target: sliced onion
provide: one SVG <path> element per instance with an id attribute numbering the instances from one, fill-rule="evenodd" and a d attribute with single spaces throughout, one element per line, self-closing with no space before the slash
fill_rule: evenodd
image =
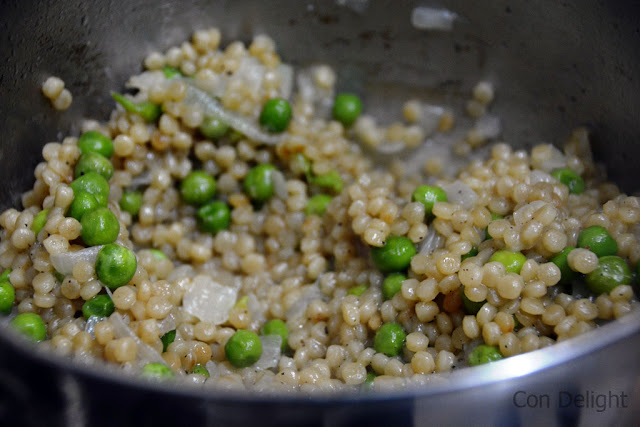
<path id="1" fill-rule="evenodd" d="M 230 287 L 221 285 L 208 276 L 200 275 L 193 278 L 193 286 L 185 292 L 183 299 L 183 309 L 188 313 L 197 317 L 202 321 L 207 321 L 215 325 L 220 325 L 228 320 L 230 311 L 236 302 L 237 298 L 237 290 Z"/>
<path id="2" fill-rule="evenodd" d="M 86 323 L 85 328 L 85 332 L 89 333 L 94 339 L 95 337 L 94 333 L 96 324 L 104 320 L 104 319 L 105 318 L 94 315 L 90 316 Z"/>
<path id="3" fill-rule="evenodd" d="M 251 318 L 252 323 L 257 322 L 255 323 L 262 324 L 266 320 L 265 316 L 266 308 L 265 304 L 261 303 L 254 294 L 249 294 L 248 297 L 247 307 Z"/>
<path id="4" fill-rule="evenodd" d="M 254 141 L 260 142 L 271 145 L 278 144 L 283 138 L 282 134 L 278 135 L 269 134 L 263 131 L 255 121 L 225 108 L 215 99 L 207 93 L 193 85 L 195 84 L 187 81 L 190 79 L 184 79 L 187 84 L 186 94 L 183 103 L 194 106 L 200 109 L 205 115 L 217 118 L 226 123 L 231 127 Z"/>
<path id="5" fill-rule="evenodd" d="M 324 295 L 317 284 L 310 285 L 302 294 L 299 299 L 294 302 L 287 311 L 287 319 L 294 319 L 302 317 L 305 313 L 308 306 L 312 301 L 316 299 L 320 299 L 324 297 Z"/>
<path id="6" fill-rule="evenodd" d="M 496 116 L 490 115 L 484 115 L 475 122 L 475 128 L 477 132 L 482 138 L 487 139 L 495 139 L 500 135 L 502 131 L 502 127 L 500 118 Z"/>
<path id="7" fill-rule="evenodd" d="M 169 315 L 160 321 L 157 322 L 158 329 L 161 336 L 172 330 L 176 329 L 176 325 L 177 327 L 175 316 L 173 312 L 172 311 Z"/>
<path id="8" fill-rule="evenodd" d="M 429 255 L 435 250 L 441 248 L 444 244 L 445 240 L 435 229 L 435 227 L 429 227 L 426 237 L 419 243 L 418 248 L 418 253 L 425 255 Z"/>
<path id="9" fill-rule="evenodd" d="M 537 169 L 539 169 L 547 173 L 559 168 L 564 168 L 566 165 L 566 159 L 564 154 L 557 148 L 550 144 L 546 144 L 549 148 L 548 154 L 545 158 L 541 159 L 537 158 L 532 158 L 532 166 Z"/>
<path id="10" fill-rule="evenodd" d="M 425 30 L 430 30 L 451 31 L 453 27 L 453 22 L 457 19 L 458 15 L 446 9 L 438 9 L 427 7 L 417 7 L 413 9 L 411 16 L 411 23 L 416 29 Z"/>
<path id="11" fill-rule="evenodd" d="M 286 180 L 282 172 L 278 171 L 272 172 L 272 177 L 274 185 L 274 191 L 277 197 L 285 201 L 288 197 L 288 193 Z"/>
<path id="12" fill-rule="evenodd" d="M 184 264 L 186 265 L 181 265 L 175 268 L 169 275 L 166 280 L 169 282 L 173 282 L 180 279 L 185 278 L 189 278 L 194 277 L 195 273 L 194 268 L 190 265 Z"/>
<path id="13" fill-rule="evenodd" d="M 539 170 L 534 170 L 530 173 L 529 178 L 529 182 L 528 184 L 532 186 L 538 183 L 543 182 L 547 183 L 556 181 L 555 180 L 555 178 L 554 178 L 549 174 L 543 171 Z"/>
<path id="14" fill-rule="evenodd" d="M 294 77 L 294 70 L 292 66 L 287 64 L 280 64 L 277 68 L 280 74 L 281 78 L 281 83 L 279 92 L 281 97 L 285 99 L 290 99 L 293 91 Z"/>
<path id="15" fill-rule="evenodd" d="M 421 104 L 421 112 L 420 117 L 418 123 L 424 131 L 426 136 L 429 136 L 436 132 L 438 129 L 440 122 L 445 111 L 444 108 L 439 106 L 425 103 Z"/>
<path id="16" fill-rule="evenodd" d="M 463 182 L 459 180 L 457 180 L 452 183 L 441 186 L 447 194 L 448 202 L 459 204 L 465 209 L 471 209 L 475 204 L 478 199 L 476 192 Z"/>
<path id="17" fill-rule="evenodd" d="M 93 265 L 95 263 L 98 253 L 103 246 L 94 246 L 72 252 L 61 253 L 52 255 L 50 258 L 55 270 L 62 274 L 67 275 L 71 274 L 74 266 L 79 262 L 85 261 Z"/>
<path id="18" fill-rule="evenodd" d="M 267 335 L 260 337 L 262 345 L 262 353 L 259 359 L 254 366 L 257 369 L 268 369 L 277 367 L 281 356 L 282 337 L 278 335 Z"/>
<path id="19" fill-rule="evenodd" d="M 159 353 L 155 351 L 152 347 L 142 341 L 129 327 L 125 322 L 122 316 L 117 312 L 115 312 L 108 318 L 113 327 L 116 338 L 132 337 L 137 345 L 137 355 L 139 360 L 144 364 L 153 362 L 157 363 L 166 364 L 166 363 Z"/>
<path id="20" fill-rule="evenodd" d="M 128 88 L 134 88 L 146 94 L 148 93 L 151 87 L 164 85 L 166 81 L 166 77 L 162 71 L 157 70 L 155 71 L 146 71 L 138 75 L 132 76 L 127 82 L 125 86 Z"/>

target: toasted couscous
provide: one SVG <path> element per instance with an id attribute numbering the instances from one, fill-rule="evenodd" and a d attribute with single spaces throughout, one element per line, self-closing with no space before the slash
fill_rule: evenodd
<path id="1" fill-rule="evenodd" d="M 397 122 L 380 125 L 356 93 L 336 93 L 336 73 L 326 64 L 295 69 L 281 61 L 272 38 L 257 35 L 248 46 L 236 40 L 222 48 L 219 30 L 197 31 L 188 43 L 146 56 L 144 73 L 129 78 L 127 94 L 112 94 L 117 104 L 108 121 L 84 121 L 81 135 L 44 145 L 33 188 L 22 195 L 22 210 L 11 208 L 0 215 L 0 308 L 13 328 L 52 351 L 86 364 L 100 361 L 148 379 L 182 381 L 223 389 L 286 392 L 381 390 L 424 384 L 431 374 L 495 361 L 552 345 L 596 328 L 602 321 L 620 318 L 638 306 L 632 285 L 640 256 L 640 199 L 622 194 L 593 160 L 586 129 L 575 129 L 561 150 L 548 143 L 520 151 L 499 140 L 502 123 L 490 112 L 496 89 L 486 80 L 475 85 L 459 121 L 452 109 L 415 99 L 405 102 Z M 401 159 L 431 138 L 464 126 L 457 122 L 473 124 L 447 147 L 425 157 L 421 171 L 410 170 Z M 72 98 L 60 78 L 49 78 L 41 88 L 57 109 L 66 109 Z M 386 166 L 371 159 L 382 156 L 391 159 Z"/>

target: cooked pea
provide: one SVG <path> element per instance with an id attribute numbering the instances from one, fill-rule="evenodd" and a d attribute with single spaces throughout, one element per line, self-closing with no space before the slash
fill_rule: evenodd
<path id="1" fill-rule="evenodd" d="M 12 309 L 13 305 L 15 301 L 15 290 L 8 280 L 6 281 L 0 281 L 0 313 L 5 314 L 5 315 L 10 313 Z"/>
<path id="2" fill-rule="evenodd" d="M 121 199 L 119 203 L 121 209 L 127 212 L 133 216 L 137 216 L 139 212 L 142 205 L 143 200 L 143 196 L 141 192 L 137 191 L 132 191 L 128 192 L 124 192 Z"/>
<path id="3" fill-rule="evenodd" d="M 92 152 L 100 154 L 108 159 L 113 155 L 114 149 L 111 139 L 104 135 L 96 131 L 88 131 L 81 136 L 78 140 L 78 147 L 83 155 Z"/>
<path id="4" fill-rule="evenodd" d="M 67 211 L 66 215 L 74 218 L 80 221 L 85 213 L 93 211 L 101 206 L 93 194 L 89 193 L 85 191 L 81 191 L 75 195 L 73 200 Z"/>
<path id="5" fill-rule="evenodd" d="M 117 239 L 120 231 L 120 225 L 115 215 L 111 210 L 105 207 L 101 207 L 86 213 L 81 218 L 82 231 L 81 229 L 81 236 L 84 242 L 89 246 L 97 246 L 112 243 Z"/>
<path id="6" fill-rule="evenodd" d="M 161 341 L 163 345 L 163 352 L 166 352 L 169 345 L 174 342 L 176 335 L 176 329 L 169 331 L 166 333 L 161 337 Z"/>
<path id="7" fill-rule="evenodd" d="M 374 372 L 368 372 L 365 380 L 360 386 L 360 392 L 365 393 L 366 393 L 370 392 L 374 390 L 374 382 L 376 375 Z"/>
<path id="8" fill-rule="evenodd" d="M 550 174 L 560 182 L 565 185 L 569 188 L 569 192 L 573 194 L 581 194 L 584 190 L 584 180 L 578 174 L 571 170 L 566 168 L 556 169 Z"/>
<path id="9" fill-rule="evenodd" d="M 346 293 L 349 295 L 361 296 L 368 288 L 366 284 L 362 284 L 353 287 L 349 289 L 350 290 Z"/>
<path id="10" fill-rule="evenodd" d="M 570 283 L 576 278 L 578 274 L 569 267 L 568 260 L 568 256 L 571 251 L 576 248 L 572 246 L 566 246 L 562 251 L 551 258 L 550 261 L 554 263 L 561 271 L 561 278 L 558 284 L 564 286 L 568 285 Z"/>
<path id="11" fill-rule="evenodd" d="M 200 126 L 199 129 L 203 136 L 207 138 L 216 140 L 222 137 L 227 133 L 229 129 L 229 125 L 224 122 L 218 118 L 209 116 L 206 116 Z"/>
<path id="12" fill-rule="evenodd" d="M 200 364 L 196 364 L 193 369 L 192 372 L 193 374 L 197 374 L 202 375 L 206 378 L 210 378 L 210 376 L 209 372 L 206 367 Z"/>
<path id="13" fill-rule="evenodd" d="M 476 247 L 472 247 L 472 249 L 467 253 L 461 256 L 461 262 L 469 258 L 477 256 L 478 254 L 479 253 L 477 248 Z"/>
<path id="14" fill-rule="evenodd" d="M 199 228 L 203 231 L 215 234 L 216 233 L 221 230 L 227 229 L 229 227 L 231 216 L 231 212 L 229 207 L 225 202 L 219 201 L 214 201 L 199 208 L 196 215 Z"/>
<path id="15" fill-rule="evenodd" d="M 578 243 L 578 247 L 588 249 L 599 257 L 616 254 L 618 250 L 618 246 L 616 241 L 608 232 L 604 227 L 595 225 L 586 228 L 580 232 L 577 242 Z"/>
<path id="16" fill-rule="evenodd" d="M 162 69 L 164 76 L 168 79 L 172 79 L 174 78 L 183 76 L 182 72 L 178 69 L 174 67 L 166 66 L 165 65 Z"/>
<path id="17" fill-rule="evenodd" d="M 324 194 L 320 194 L 310 197 L 307 204 L 305 208 L 305 213 L 307 216 L 314 215 L 320 216 L 324 215 L 327 206 L 333 198 L 331 196 Z"/>
<path id="18" fill-rule="evenodd" d="M 499 360 L 503 358 L 502 354 L 500 352 L 498 347 L 494 346 L 480 345 L 472 350 L 468 357 L 469 365 L 474 366 L 484 364 Z"/>
<path id="19" fill-rule="evenodd" d="M 152 249 L 154 248 L 150 249 L 149 250 L 152 254 L 155 260 L 159 260 L 157 261 L 163 260 L 167 260 L 168 258 L 163 252 L 157 249 Z"/>
<path id="20" fill-rule="evenodd" d="M 225 354 L 228 361 L 236 368 L 242 368 L 250 366 L 259 360 L 262 353 L 262 344 L 257 334 L 247 330 L 238 330 L 230 337 L 225 346 Z"/>
<path id="21" fill-rule="evenodd" d="M 336 96 L 332 110 L 333 118 L 342 123 L 345 127 L 349 127 L 354 123 L 361 113 L 363 108 L 361 100 L 357 95 L 349 93 L 341 93 Z"/>
<path id="22" fill-rule="evenodd" d="M 174 378 L 174 374 L 172 370 L 167 366 L 160 363 L 153 362 L 145 365 L 142 370 L 141 376 L 148 379 L 166 380 Z"/>
<path id="23" fill-rule="evenodd" d="M 182 182 L 180 189 L 181 196 L 185 203 L 193 205 L 202 205 L 208 202 L 215 195 L 216 189 L 216 184 L 215 180 L 212 176 L 201 170 L 191 172 Z"/>
<path id="24" fill-rule="evenodd" d="M 32 313 L 21 313 L 10 321 L 10 326 L 25 336 L 36 342 L 42 341 L 46 339 L 46 328 L 42 319 L 38 314 Z"/>
<path id="25" fill-rule="evenodd" d="M 412 258 L 416 253 L 415 247 L 409 238 L 402 236 L 390 236 L 382 247 L 371 247 L 371 255 L 374 263 L 379 270 L 384 273 L 399 272 L 407 269 L 410 263 Z"/>
<path id="26" fill-rule="evenodd" d="M 486 300 L 485 300 L 478 302 L 474 302 L 468 299 L 463 290 L 461 293 L 461 295 L 464 309 L 466 313 L 472 315 L 476 315 L 478 312 L 486 302 Z"/>
<path id="27" fill-rule="evenodd" d="M 12 269 L 10 268 L 6 268 L 0 275 L 0 282 L 9 281 L 9 277 L 12 271 Z"/>
<path id="28" fill-rule="evenodd" d="M 266 201 L 274 195 L 274 186 L 272 174 L 277 170 L 276 167 L 270 164 L 262 164 L 257 166 L 256 166 L 249 171 L 244 180 L 244 188 L 245 192 L 253 201 L 261 203 Z"/>
<path id="29" fill-rule="evenodd" d="M 431 217 L 434 204 L 437 202 L 446 202 L 448 199 L 446 192 L 442 188 L 435 186 L 422 185 L 417 187 L 412 194 L 412 201 L 422 203 L 425 207 L 425 213 L 427 217 Z"/>
<path id="30" fill-rule="evenodd" d="M 49 209 L 44 209 L 38 213 L 34 219 L 31 226 L 32 232 L 33 230 L 36 236 L 37 236 L 42 229 L 46 224 L 47 220 L 47 215 L 49 211 Z"/>
<path id="31" fill-rule="evenodd" d="M 93 195 L 100 206 L 107 206 L 108 198 L 110 190 L 107 180 L 99 174 L 95 172 L 89 172 L 84 175 L 77 178 L 71 182 L 70 186 L 74 192 L 74 196 L 84 191 Z"/>
<path id="32" fill-rule="evenodd" d="M 114 243 L 111 243 L 104 246 L 99 252 L 97 256 L 95 268 L 96 274 L 98 278 L 101 282 L 112 290 L 127 284 L 134 277 L 137 267 L 137 262 L 135 254 L 129 249 Z"/>
<path id="33" fill-rule="evenodd" d="M 97 295 L 85 302 L 82 307 L 82 312 L 85 319 L 89 319 L 89 317 L 94 316 L 100 317 L 102 318 L 110 316 L 115 310 L 115 306 L 110 296 L 105 294 Z"/>
<path id="34" fill-rule="evenodd" d="M 374 348 L 378 353 L 382 353 L 390 357 L 394 357 L 399 355 L 406 341 L 406 333 L 400 325 L 396 323 L 386 323 L 380 327 L 376 333 L 374 340 Z"/>
<path id="35" fill-rule="evenodd" d="M 98 153 L 94 152 L 91 152 L 82 154 L 75 168 L 75 177 L 77 178 L 89 172 L 95 172 L 104 177 L 107 181 L 112 177 L 114 169 L 110 160 Z"/>
<path id="36" fill-rule="evenodd" d="M 402 285 L 403 281 L 407 279 L 405 275 L 401 273 L 394 273 L 389 275 L 384 279 L 382 287 L 382 292 L 384 300 L 388 300 L 392 299 L 395 294 L 401 290 Z"/>
<path id="37" fill-rule="evenodd" d="M 504 265 L 506 272 L 510 272 L 514 273 L 519 274 L 521 270 L 523 265 L 528 259 L 520 252 L 514 252 L 506 250 L 498 250 L 489 258 L 489 262 L 493 262 L 496 261 L 501 263 Z"/>
<path id="38" fill-rule="evenodd" d="M 591 291 L 597 294 L 609 293 L 615 288 L 620 285 L 627 285 L 631 284 L 632 276 L 631 270 L 624 259 L 614 255 L 608 255 L 600 258 L 596 269 L 585 276 L 586 283 Z"/>
<path id="39" fill-rule="evenodd" d="M 337 194 L 341 192 L 343 188 L 343 183 L 342 179 L 340 175 L 337 171 L 333 170 L 325 174 L 313 176 L 310 179 L 310 183 L 322 188 L 329 190 Z"/>
<path id="40" fill-rule="evenodd" d="M 278 133 L 284 131 L 287 127 L 291 118 L 292 112 L 290 104 L 286 100 L 279 98 L 271 99 L 264 104 L 259 120 L 261 125 L 270 132 Z"/>
<path id="41" fill-rule="evenodd" d="M 285 352 L 288 347 L 288 335 L 289 337 L 288 329 L 286 325 L 282 320 L 278 319 L 272 319 L 264 324 L 261 330 L 261 335 L 278 335 L 282 338 L 281 347 L 281 351 Z"/>
<path id="42" fill-rule="evenodd" d="M 117 102 L 128 112 L 137 114 L 143 118 L 146 122 L 153 122 L 157 120 L 162 113 L 161 106 L 148 101 L 144 101 L 139 103 L 135 103 L 121 94 L 113 92 L 112 95 L 113 99 Z"/>

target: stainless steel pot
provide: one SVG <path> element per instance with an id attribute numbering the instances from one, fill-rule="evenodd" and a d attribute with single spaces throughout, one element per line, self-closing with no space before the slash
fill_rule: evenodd
<path id="1" fill-rule="evenodd" d="M 164 49 L 185 39 L 194 29 L 219 26 L 226 40 L 246 39 L 262 31 L 276 38 L 282 57 L 297 63 L 324 61 L 336 66 L 344 83 L 367 94 L 369 103 L 392 108 L 411 94 L 451 100 L 464 97 L 479 78 L 490 78 L 498 84 L 498 99 L 493 110 L 504 118 L 504 138 L 514 145 L 529 146 L 537 142 L 562 140 L 573 126 L 587 124 L 593 131 L 596 157 L 608 166 L 611 178 L 628 191 L 637 190 L 640 173 L 633 159 L 639 155 L 640 119 L 640 6 L 638 2 L 496 0 L 491 2 L 373 0 L 362 14 L 332 1 L 134 1 L 87 2 L 76 0 L 43 2 L 14 0 L 1 3 L 0 84 L 0 203 L 3 208 L 19 204 L 19 195 L 33 183 L 32 171 L 39 160 L 41 145 L 74 131 L 73 123 L 81 117 L 105 118 L 112 107 L 108 91 L 119 89 L 127 76 L 140 68 L 141 59 L 152 49 Z M 261 423 L 266 425 L 433 424 L 511 425 L 634 424 L 640 419 L 640 312 L 575 339 L 491 365 L 457 372 L 423 390 L 384 395 L 275 398 L 231 395 L 143 384 L 125 376 L 77 365 L 33 349 L 0 330 L 0 424 L 7 425 L 164 425 Z M 422 32 L 410 26 L 410 12 L 416 4 L 449 8 L 460 16 L 451 33 Z M 75 96 L 71 110 L 56 113 L 40 93 L 40 85 L 49 74 L 62 77 Z"/>

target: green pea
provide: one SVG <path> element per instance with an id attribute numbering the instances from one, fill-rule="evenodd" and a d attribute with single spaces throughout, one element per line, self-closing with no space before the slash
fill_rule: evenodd
<path id="1" fill-rule="evenodd" d="M 200 364 L 196 364 L 193 369 L 192 373 L 195 374 L 203 375 L 206 378 L 210 378 L 210 376 L 209 372 L 206 367 Z"/>
<path id="2" fill-rule="evenodd" d="M 85 319 L 89 319 L 91 316 L 95 316 L 103 318 L 111 315 L 115 310 L 115 306 L 110 296 L 106 294 L 97 295 L 85 302 L 82 307 L 82 312 Z"/>
<path id="3" fill-rule="evenodd" d="M 327 206 L 333 198 L 331 196 L 324 194 L 319 194 L 313 196 L 309 198 L 307 206 L 305 208 L 305 213 L 307 216 L 314 215 L 321 216 L 325 213 Z"/>
<path id="4" fill-rule="evenodd" d="M 196 214 L 198 226 L 203 231 L 215 234 L 216 233 L 221 230 L 228 229 L 230 223 L 231 213 L 229 206 L 224 202 L 216 200 L 199 208 Z"/>
<path id="5" fill-rule="evenodd" d="M 137 262 L 135 254 L 127 248 L 114 243 L 104 246 L 99 252 L 97 256 L 95 269 L 98 279 L 109 288 L 113 290 L 128 283 L 134 277 L 137 267 Z"/>
<path id="6" fill-rule="evenodd" d="M 528 259 L 520 252 L 514 252 L 506 250 L 498 250 L 489 258 L 489 262 L 494 262 L 496 261 L 501 263 L 504 265 L 506 272 L 510 272 L 514 273 L 519 274 L 523 265 Z"/>
<path id="7" fill-rule="evenodd" d="M 143 199 L 143 194 L 139 191 L 132 191 L 128 192 L 124 192 L 121 199 L 119 203 L 121 209 L 127 212 L 133 216 L 137 216 L 142 205 Z"/>
<path id="8" fill-rule="evenodd" d="M 374 390 L 374 382 L 377 375 L 373 372 L 368 372 L 365 380 L 360 386 L 360 392 L 365 393 L 366 393 L 370 392 Z"/>
<path id="9" fill-rule="evenodd" d="M 244 138 L 244 135 L 240 132 L 232 128 L 231 128 L 228 133 L 227 137 L 231 143 L 235 143 L 239 141 Z"/>
<path id="10" fill-rule="evenodd" d="M 395 294 L 401 291 L 402 284 L 404 280 L 407 280 L 407 278 L 404 274 L 400 273 L 393 273 L 385 278 L 382 285 L 382 292 L 384 300 L 389 300 L 393 298 Z"/>
<path id="11" fill-rule="evenodd" d="M 226 135 L 229 129 L 229 125 L 218 118 L 209 116 L 206 116 L 200 126 L 199 129 L 202 135 L 210 139 L 218 139 Z"/>
<path id="12" fill-rule="evenodd" d="M 340 175 L 337 171 L 333 170 L 325 174 L 313 176 L 309 179 L 310 183 L 315 185 L 319 187 L 327 189 L 337 194 L 341 192 L 343 188 L 343 183 L 342 179 Z"/>
<path id="13" fill-rule="evenodd" d="M 371 253 L 372 259 L 377 268 L 384 273 L 399 272 L 407 269 L 410 263 L 412 258 L 416 253 L 416 249 L 411 240 L 404 236 L 392 236 L 387 239 L 384 246 L 380 247 L 371 247 Z"/>
<path id="14" fill-rule="evenodd" d="M 77 144 L 82 154 L 84 154 L 92 152 L 100 154 L 106 158 L 110 158 L 114 152 L 113 144 L 110 138 L 96 131 L 88 131 L 80 137 Z"/>
<path id="15" fill-rule="evenodd" d="M 84 242 L 89 246 L 97 246 L 112 243 L 117 239 L 120 231 L 120 225 L 116 216 L 107 207 L 101 207 L 86 213 L 81 218 L 82 231 L 81 229 L 81 236 Z"/>
<path id="16" fill-rule="evenodd" d="M 262 353 L 262 344 L 257 334 L 247 330 L 238 330 L 230 337 L 225 346 L 225 354 L 228 361 L 236 368 L 242 368 L 250 366 L 258 361 Z"/>
<path id="17" fill-rule="evenodd" d="M 178 69 L 173 67 L 168 66 L 164 66 L 162 69 L 164 75 L 167 79 L 171 79 L 183 76 L 182 72 Z"/>
<path id="18" fill-rule="evenodd" d="M 174 342 L 176 335 L 176 329 L 169 331 L 166 333 L 161 337 L 161 341 L 163 345 L 163 352 L 166 352 L 169 345 Z"/>
<path id="19" fill-rule="evenodd" d="M 467 253 L 461 256 L 461 262 L 469 258 L 477 256 L 479 252 L 477 247 L 472 247 L 472 249 Z"/>
<path id="20" fill-rule="evenodd" d="M 278 335 L 282 338 L 281 345 L 281 351 L 285 352 L 288 346 L 288 335 L 289 337 L 288 329 L 285 322 L 279 319 L 272 319 L 264 324 L 261 330 L 261 335 L 265 336 L 268 335 Z"/>
<path id="21" fill-rule="evenodd" d="M 162 113 L 161 106 L 148 101 L 144 101 L 139 103 L 135 103 L 121 94 L 113 92 L 112 95 L 113 99 L 119 103 L 127 112 L 137 114 L 143 118 L 146 122 L 153 122 L 157 120 Z"/>
<path id="22" fill-rule="evenodd" d="M 0 275 L 0 282 L 9 281 L 10 275 L 12 271 L 12 269 L 10 268 L 6 268 Z"/>
<path id="23" fill-rule="evenodd" d="M 551 258 L 550 261 L 556 265 L 560 269 L 561 273 L 561 278 L 557 285 L 565 286 L 572 282 L 576 278 L 578 274 L 569 267 L 568 260 L 568 256 L 571 251 L 576 248 L 572 246 L 566 246 L 562 251 Z"/>
<path id="24" fill-rule="evenodd" d="M 341 93 L 336 96 L 332 110 L 333 118 L 342 123 L 345 127 L 349 127 L 354 123 L 361 113 L 363 108 L 361 100 L 357 95 L 349 93 Z"/>
<path id="25" fill-rule="evenodd" d="M 462 301 L 464 309 L 466 313 L 472 315 L 476 315 L 478 312 L 486 302 L 486 300 L 485 300 L 478 302 L 474 302 L 468 299 L 463 290 L 463 292 L 461 292 Z"/>
<path id="26" fill-rule="evenodd" d="M 66 213 L 67 216 L 72 217 L 80 221 L 85 213 L 93 211 L 101 206 L 93 194 L 83 191 L 75 194 L 74 198 Z"/>
<path id="27" fill-rule="evenodd" d="M 246 194 L 254 201 L 260 203 L 265 202 L 274 195 L 274 186 L 272 174 L 277 170 L 276 167 L 270 164 L 260 164 L 251 169 L 246 176 L 244 180 L 244 189 Z"/>
<path id="28" fill-rule="evenodd" d="M 216 184 L 215 180 L 212 176 L 201 170 L 191 172 L 182 182 L 180 189 L 181 196 L 185 203 L 192 205 L 202 205 L 208 202 L 215 195 L 216 189 Z"/>
<path id="29" fill-rule="evenodd" d="M 488 363 L 502 359 L 503 357 L 499 350 L 496 346 L 480 345 L 473 349 L 469 355 L 468 359 L 471 366 L 475 366 Z"/>
<path id="30" fill-rule="evenodd" d="M 20 333 L 34 341 L 39 342 L 45 340 L 46 336 L 46 328 L 42 319 L 38 314 L 32 313 L 21 313 L 10 321 L 10 326 Z"/>
<path id="31" fill-rule="evenodd" d="M 550 174 L 560 182 L 568 187 L 571 194 L 581 194 L 584 190 L 585 185 L 583 180 L 578 174 L 571 170 L 566 168 L 561 169 L 556 169 Z"/>
<path id="32" fill-rule="evenodd" d="M 15 290 L 9 281 L 0 281 L 0 313 L 7 315 L 11 312 L 13 305 L 15 301 Z"/>
<path id="33" fill-rule="evenodd" d="M 49 211 L 49 209 L 44 209 L 37 214 L 32 223 L 31 228 L 33 232 L 34 230 L 35 235 L 37 236 L 42 229 L 46 224 L 47 220 L 47 215 Z"/>
<path id="34" fill-rule="evenodd" d="M 151 248 L 153 249 L 149 249 L 149 250 L 153 256 L 154 259 L 158 261 L 165 260 L 169 259 L 168 258 L 163 252 L 157 249 Z"/>
<path id="35" fill-rule="evenodd" d="M 145 365 L 142 370 L 141 376 L 148 379 L 161 380 L 166 380 L 174 378 L 174 374 L 172 370 L 167 366 L 160 363 L 153 362 Z"/>
<path id="36" fill-rule="evenodd" d="M 586 275 L 585 280 L 589 289 L 596 294 L 609 293 L 615 288 L 620 285 L 630 285 L 632 280 L 632 274 L 630 269 L 625 260 L 615 255 L 608 255 L 600 258 L 596 269 Z"/>
<path id="37" fill-rule="evenodd" d="M 435 186 L 421 185 L 416 188 L 412 194 L 412 201 L 422 203 L 425 207 L 425 213 L 427 217 L 431 217 L 434 204 L 437 202 L 446 202 L 448 199 L 446 192 L 442 188 Z"/>
<path id="38" fill-rule="evenodd" d="M 263 107 L 259 120 L 261 125 L 270 132 L 278 133 L 284 131 L 287 127 L 291 118 L 292 112 L 291 106 L 286 100 L 279 98 L 274 98 L 266 102 Z"/>
<path id="39" fill-rule="evenodd" d="M 604 227 L 595 225 L 586 228 L 580 232 L 577 242 L 578 247 L 588 249 L 599 257 L 610 255 L 615 255 L 618 251 L 618 246 L 616 241 L 607 231 Z"/>
<path id="40" fill-rule="evenodd" d="M 62 283 L 64 281 L 65 277 L 65 275 L 59 272 L 54 270 L 52 273 L 54 277 L 58 283 Z"/>
<path id="41" fill-rule="evenodd" d="M 406 340 L 406 333 L 400 325 L 396 323 L 386 323 L 379 328 L 374 338 L 374 348 L 376 352 L 385 354 L 390 357 L 398 356 L 404 345 Z"/>
<path id="42" fill-rule="evenodd" d="M 107 206 L 108 198 L 110 190 L 107 180 L 99 174 L 95 172 L 89 172 L 75 179 L 70 185 L 74 192 L 74 196 L 82 192 L 86 192 L 93 195 L 100 206 Z"/>
<path id="43" fill-rule="evenodd" d="M 350 290 L 346 293 L 349 295 L 361 296 L 368 288 L 366 284 L 362 284 L 353 287 L 349 289 Z"/>
<path id="44" fill-rule="evenodd" d="M 503 217 L 502 215 L 491 213 L 491 219 L 492 221 L 500 219 L 504 218 Z M 488 225 L 485 229 L 485 236 L 486 234 L 485 240 L 491 240 L 492 238 L 492 237 L 488 231 Z"/>
<path id="45" fill-rule="evenodd" d="M 77 178 L 89 172 L 95 172 L 104 177 L 107 181 L 112 177 L 114 170 L 112 163 L 109 159 L 96 152 L 91 152 L 82 154 L 75 168 L 75 177 Z"/>

